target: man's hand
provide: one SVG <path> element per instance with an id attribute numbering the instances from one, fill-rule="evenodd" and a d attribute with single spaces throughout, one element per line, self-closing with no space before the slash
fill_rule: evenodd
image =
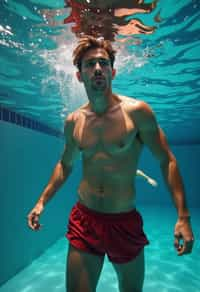
<path id="1" fill-rule="evenodd" d="M 178 255 L 182 255 L 186 254 L 191 253 L 194 241 L 194 238 L 192 230 L 190 223 L 190 218 L 188 217 L 184 217 L 186 218 L 179 218 L 175 226 L 174 235 L 175 236 L 174 245 L 177 251 Z M 182 240 L 182 245 L 181 243 Z"/>
<path id="2" fill-rule="evenodd" d="M 28 217 L 28 226 L 33 230 L 40 230 L 42 225 L 39 222 L 39 217 L 43 210 L 43 205 L 41 204 L 37 204 L 32 210 L 29 214 Z"/>

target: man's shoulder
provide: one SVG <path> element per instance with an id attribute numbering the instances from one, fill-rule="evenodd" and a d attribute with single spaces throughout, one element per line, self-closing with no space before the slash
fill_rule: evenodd
<path id="1" fill-rule="evenodd" d="M 151 108 L 148 103 L 147 103 L 142 100 L 137 99 L 133 97 L 123 96 L 121 96 L 122 102 L 123 100 L 123 105 L 134 112 L 139 112 L 137 113 L 142 112 L 140 113 L 145 112 L 152 112 Z"/>
<path id="2" fill-rule="evenodd" d="M 68 113 L 68 114 L 65 119 L 64 124 L 64 131 L 67 136 L 69 136 L 73 131 L 76 123 L 78 119 L 79 114 L 80 116 L 79 109 L 76 109 L 75 111 Z"/>
<path id="3" fill-rule="evenodd" d="M 70 124 L 74 124 L 80 117 L 82 113 L 86 106 L 87 105 L 83 105 L 72 112 L 68 113 L 67 117 L 66 115 L 65 123 Z"/>

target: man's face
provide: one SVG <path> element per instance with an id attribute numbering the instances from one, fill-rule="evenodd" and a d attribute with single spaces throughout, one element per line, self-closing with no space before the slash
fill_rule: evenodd
<path id="1" fill-rule="evenodd" d="M 86 89 L 90 90 L 100 91 L 104 91 L 109 88 L 111 87 L 111 82 L 115 75 L 115 70 L 113 69 L 112 68 L 109 56 L 107 52 L 104 49 L 100 48 L 96 48 L 94 49 L 90 49 L 84 56 L 82 60 L 81 70 L 82 71 L 77 73 L 78 80 L 84 82 Z"/>

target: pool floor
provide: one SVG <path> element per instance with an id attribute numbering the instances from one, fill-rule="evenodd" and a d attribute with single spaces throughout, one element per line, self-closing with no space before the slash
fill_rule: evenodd
<path id="1" fill-rule="evenodd" d="M 146 266 L 146 272 L 143 292 L 200 292 L 200 253 L 199 228 L 200 216 L 197 209 L 191 209 L 193 229 L 196 240 L 192 254 L 180 257 L 176 255 L 173 245 L 173 232 L 176 216 L 173 208 L 168 208 L 159 206 L 155 207 L 142 207 L 138 208 L 143 215 L 144 223 L 144 228 L 150 242 L 150 245 L 145 248 Z M 61 238 L 42 255 L 2 286 L 0 288 L 0 292 L 41 292 L 45 291 L 52 292 L 65 292 L 65 270 L 66 256 L 68 245 L 66 238 Z M 98 292 L 115 292 L 119 291 L 115 271 L 106 256 L 97 291 Z"/>

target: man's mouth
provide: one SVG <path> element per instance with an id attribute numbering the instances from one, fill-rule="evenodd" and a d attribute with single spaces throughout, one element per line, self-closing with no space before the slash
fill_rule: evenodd
<path id="1" fill-rule="evenodd" d="M 104 81 L 106 79 L 102 76 L 97 76 L 93 78 L 95 79 L 93 80 L 98 81 Z"/>
<path id="2" fill-rule="evenodd" d="M 105 88 L 106 84 L 106 80 L 104 76 L 94 76 L 92 79 L 92 83 L 95 89 L 101 89 Z"/>

